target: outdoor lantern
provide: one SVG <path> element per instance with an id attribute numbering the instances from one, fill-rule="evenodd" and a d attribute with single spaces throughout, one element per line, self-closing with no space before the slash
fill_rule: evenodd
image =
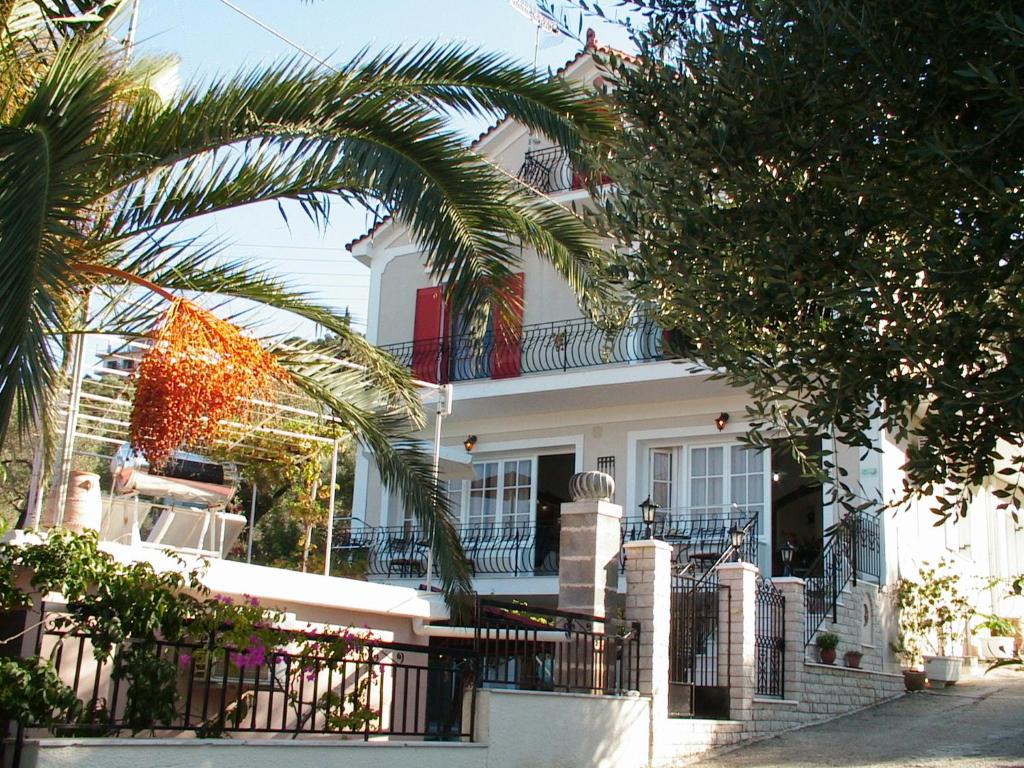
<path id="1" fill-rule="evenodd" d="M 718 431 L 722 431 L 725 427 L 729 420 L 729 414 L 725 412 L 722 412 L 715 418 L 714 422 L 718 430 Z"/>
<path id="2" fill-rule="evenodd" d="M 788 540 L 782 545 L 779 551 L 780 556 L 783 566 L 783 576 L 792 576 L 792 562 L 796 547 Z"/>
<path id="3" fill-rule="evenodd" d="M 464 447 L 467 453 L 472 451 L 476 444 L 478 439 L 476 435 L 468 435 L 464 442 Z"/>
<path id="4" fill-rule="evenodd" d="M 643 521 L 646 527 L 645 535 L 648 539 L 653 538 L 652 531 L 652 526 L 655 521 L 657 511 L 660 509 L 659 505 L 653 502 L 649 495 L 639 506 Z"/>
<path id="5" fill-rule="evenodd" d="M 743 545 L 745 537 L 745 533 L 743 529 L 734 524 L 729 530 L 730 543 L 736 554 L 736 560 L 741 561 L 741 557 L 740 550 Z"/>

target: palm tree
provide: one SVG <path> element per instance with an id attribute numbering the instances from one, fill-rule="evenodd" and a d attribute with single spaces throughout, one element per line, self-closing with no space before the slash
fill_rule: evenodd
<path id="1" fill-rule="evenodd" d="M 615 134 L 615 122 L 601 103 L 557 79 L 544 79 L 502 57 L 447 44 L 360 55 L 330 71 L 295 59 L 188 88 L 162 100 L 151 87 L 161 62 L 127 63 L 121 50 L 109 43 L 113 19 L 125 0 L 0 0 L 0 360 L 0 446 L 14 423 L 48 422 L 67 357 L 68 340 L 83 330 L 144 334 L 160 311 L 161 297 L 152 293 L 87 329 L 81 322 L 83 302 L 94 287 L 119 281 L 252 300 L 312 320 L 337 338 L 333 350 L 294 344 L 276 351 L 294 384 L 324 404 L 373 454 L 385 482 L 397 490 L 429 533 L 446 591 L 467 587 L 468 576 L 446 507 L 411 436 L 425 422 L 409 375 L 350 329 L 347 319 L 241 262 L 225 264 L 217 258 L 221 244 L 183 235 L 180 226 L 203 215 L 262 201 L 293 200 L 321 227 L 337 201 L 369 206 L 404 220 L 424 247 L 434 276 L 447 275 L 452 305 L 486 315 L 523 246 L 536 248 L 591 303 L 608 297 L 593 271 L 602 254 L 599 238 L 577 215 L 529 190 L 473 152 L 451 127 L 450 115 L 509 116 L 561 145 L 577 162 L 586 163 L 585 150 L 606 145 Z M 327 350 L 360 367 L 326 361 Z"/>

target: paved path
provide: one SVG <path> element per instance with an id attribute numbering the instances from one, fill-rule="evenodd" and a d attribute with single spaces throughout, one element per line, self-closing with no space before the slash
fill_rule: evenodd
<path id="1" fill-rule="evenodd" d="M 737 768 L 758 767 L 816 768 L 827 766 L 895 768 L 899 766 L 933 768 L 1024 768 L 1024 673 L 1006 669 L 962 681 L 946 689 L 907 695 L 898 700 L 817 726 L 806 728 L 696 761 L 703 768 Z"/>

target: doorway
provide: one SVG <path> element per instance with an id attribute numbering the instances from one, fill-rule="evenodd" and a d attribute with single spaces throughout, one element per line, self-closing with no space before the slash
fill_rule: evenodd
<path id="1" fill-rule="evenodd" d="M 536 510 L 536 529 L 535 572 L 549 574 L 558 573 L 558 560 L 561 504 L 569 502 L 569 480 L 575 472 L 575 453 L 538 455 Z"/>
<path id="2" fill-rule="evenodd" d="M 792 575 L 804 577 L 822 549 L 823 541 L 823 496 L 821 484 L 804 477 L 799 465 L 786 448 L 775 447 L 772 452 L 772 546 L 771 551 L 772 575 L 783 576 L 784 567 L 781 561 L 780 549 L 788 540 L 795 548 L 792 563 Z M 821 439 L 815 439 L 807 446 L 812 453 L 821 451 Z"/>

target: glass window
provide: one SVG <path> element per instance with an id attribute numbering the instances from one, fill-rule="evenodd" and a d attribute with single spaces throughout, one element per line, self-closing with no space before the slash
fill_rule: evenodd
<path id="1" fill-rule="evenodd" d="M 476 477 L 469 485 L 468 507 L 462 520 L 472 533 L 484 538 L 489 537 L 498 530 L 510 531 L 530 527 L 534 519 L 533 478 L 533 458 L 484 462 L 473 464 Z"/>
<path id="2" fill-rule="evenodd" d="M 696 515 L 717 515 L 727 508 L 725 497 L 725 450 L 723 446 L 710 446 L 690 448 L 690 504 L 691 512 Z"/>
<path id="3" fill-rule="evenodd" d="M 673 467 L 674 449 L 652 449 L 650 454 L 651 464 L 651 487 L 650 494 L 651 500 L 661 508 L 667 510 L 673 508 L 673 482 L 674 472 Z"/>
<path id="4" fill-rule="evenodd" d="M 751 513 L 760 512 L 764 509 L 765 467 L 765 451 L 734 444 L 730 449 L 730 463 L 731 491 L 730 504 L 736 504 L 742 509 Z"/>
<path id="5" fill-rule="evenodd" d="M 466 522 L 469 526 L 478 527 L 484 532 L 493 531 L 497 510 L 499 467 L 499 462 L 486 462 L 474 465 L 475 479 L 471 482 L 469 498 L 469 506 Z"/>
<path id="6" fill-rule="evenodd" d="M 528 528 L 532 519 L 531 508 L 532 474 L 532 459 L 503 462 L 504 468 L 502 522 L 504 529 L 508 530 Z"/>

